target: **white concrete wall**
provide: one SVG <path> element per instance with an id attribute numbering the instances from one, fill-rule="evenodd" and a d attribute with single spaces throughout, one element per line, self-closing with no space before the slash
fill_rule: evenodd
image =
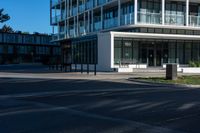
<path id="1" fill-rule="evenodd" d="M 198 73 L 199 75 L 200 71 L 200 68 L 194 68 L 196 67 L 192 68 L 194 67 L 189 67 L 185 68 L 182 68 L 182 72 L 185 73 L 192 73 L 197 74 Z"/>
<path id="2" fill-rule="evenodd" d="M 113 55 L 114 57 L 113 51 L 114 51 L 112 47 L 113 43 L 113 41 L 112 37 L 110 33 L 99 33 L 98 36 L 98 59 L 97 70 L 100 71 L 113 71 L 112 67 L 113 61 Z"/>

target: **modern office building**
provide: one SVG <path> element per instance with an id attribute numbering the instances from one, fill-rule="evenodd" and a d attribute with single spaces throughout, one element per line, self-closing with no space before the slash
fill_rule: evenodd
<path id="1" fill-rule="evenodd" d="M 0 32 L 0 64 L 25 63 L 42 63 L 46 64 L 53 60 L 57 61 L 60 60 L 60 46 L 56 43 L 51 43 L 51 36 L 44 34 L 25 34 L 18 32 L 20 33 L 6 33 Z"/>
<path id="2" fill-rule="evenodd" d="M 54 36 L 52 40 L 60 42 L 62 46 L 63 63 L 68 63 L 80 65 L 81 64 L 97 64 L 97 69 L 101 71 L 111 71 L 115 70 L 122 71 L 131 71 L 135 68 L 160 67 L 164 67 L 166 63 L 176 63 L 181 66 L 186 65 L 191 61 L 200 61 L 200 0 L 51 0 L 50 4 L 51 12 L 51 24 L 53 27 Z"/>

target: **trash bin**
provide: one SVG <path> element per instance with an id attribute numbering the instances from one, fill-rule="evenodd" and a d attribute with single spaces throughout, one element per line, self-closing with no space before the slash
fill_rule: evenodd
<path id="1" fill-rule="evenodd" d="M 177 78 L 177 64 L 167 64 L 166 67 L 166 79 L 169 80 L 176 80 Z"/>

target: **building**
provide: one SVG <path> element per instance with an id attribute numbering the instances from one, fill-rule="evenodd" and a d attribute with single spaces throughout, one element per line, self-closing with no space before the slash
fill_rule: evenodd
<path id="1" fill-rule="evenodd" d="M 97 64 L 97 69 L 100 71 L 111 71 L 115 70 L 122 71 L 131 71 L 135 68 L 160 67 L 164 67 L 168 63 L 176 63 L 182 66 L 187 66 L 190 61 L 200 61 L 200 0 L 51 0 L 51 24 L 53 27 L 54 36 L 53 41 L 59 41 L 62 46 L 62 59 L 63 63 L 69 63 L 77 65 L 84 64 Z"/>
<path id="2" fill-rule="evenodd" d="M 33 34 L 15 33 L 4 33 L 0 32 L 0 64 L 25 63 L 41 63 L 46 64 L 53 60 L 56 61 L 56 60 L 60 60 L 60 46 L 56 43 L 51 43 L 51 36 L 43 34 Z"/>

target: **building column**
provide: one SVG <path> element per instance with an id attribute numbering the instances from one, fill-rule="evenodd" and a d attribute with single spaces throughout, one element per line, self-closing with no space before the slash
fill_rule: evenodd
<path id="1" fill-rule="evenodd" d="M 122 25 L 121 24 L 121 0 L 118 0 L 118 26 Z"/>
<path id="2" fill-rule="evenodd" d="M 165 0 L 162 0 L 162 25 L 166 24 L 165 23 Z"/>
<path id="3" fill-rule="evenodd" d="M 74 15 L 74 36 L 76 36 L 76 29 L 75 31 L 76 27 L 76 17 Z"/>
<path id="4" fill-rule="evenodd" d="M 101 31 L 103 28 L 103 6 L 101 6 Z"/>
<path id="5" fill-rule="evenodd" d="M 84 36 L 86 33 L 86 15 L 84 11 Z"/>
<path id="6" fill-rule="evenodd" d="M 137 24 L 138 12 L 138 0 L 134 0 L 134 24 Z"/>
<path id="7" fill-rule="evenodd" d="M 185 19 L 186 23 L 186 26 L 190 25 L 189 24 L 189 0 L 186 0 L 186 21 Z"/>
<path id="8" fill-rule="evenodd" d="M 77 15 L 77 36 L 79 36 L 79 15 Z"/>
<path id="9" fill-rule="evenodd" d="M 79 0 L 77 0 L 77 15 L 79 12 Z"/>
<path id="10" fill-rule="evenodd" d="M 90 30 L 90 11 L 88 11 L 88 31 L 87 31 L 89 34 Z"/>
<path id="11" fill-rule="evenodd" d="M 94 30 L 94 15 L 93 10 L 92 8 L 91 15 L 92 19 L 92 23 L 90 24 L 92 24 L 91 29 L 92 33 Z"/>
<path id="12" fill-rule="evenodd" d="M 67 34 L 67 39 L 69 36 L 69 20 L 67 18 L 67 30 L 66 28 Z"/>
<path id="13" fill-rule="evenodd" d="M 72 16 L 72 0 L 70 0 L 70 5 L 69 3 L 70 9 L 70 16 Z"/>
<path id="14" fill-rule="evenodd" d="M 67 27 L 67 0 L 65 0 L 65 13 L 64 17 L 65 23 L 65 29 L 64 30 L 65 34 L 65 38 L 69 37 L 68 36 Z"/>
<path id="15" fill-rule="evenodd" d="M 69 16 L 69 0 L 66 0 L 67 5 L 66 8 L 66 18 L 70 17 Z"/>

